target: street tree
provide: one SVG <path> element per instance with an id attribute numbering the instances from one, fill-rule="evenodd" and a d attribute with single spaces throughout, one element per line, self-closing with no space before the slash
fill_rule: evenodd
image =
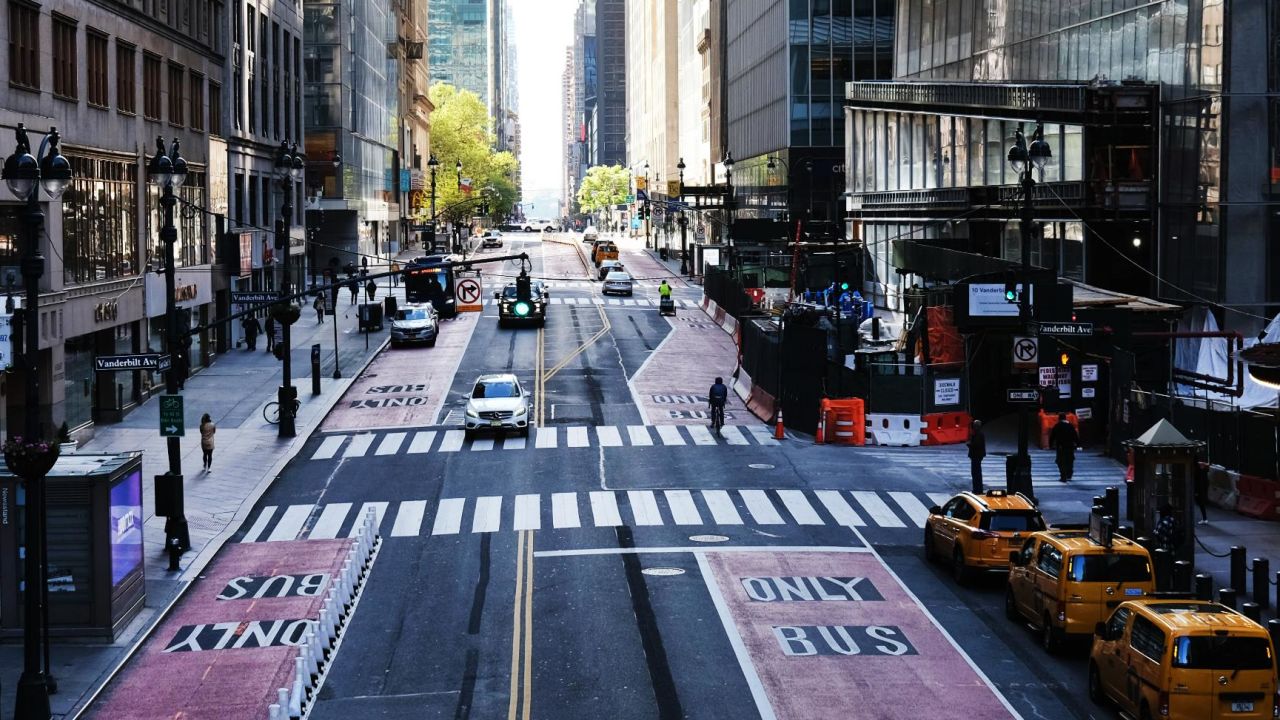
<path id="1" fill-rule="evenodd" d="M 612 223 L 612 213 L 615 206 L 626 202 L 631 180 L 629 171 L 621 165 L 590 167 L 579 188 L 577 199 L 582 211 L 588 213 L 597 212 L 603 210 L 608 221 Z"/>
<path id="2" fill-rule="evenodd" d="M 485 199 L 485 189 L 491 187 L 497 192 L 489 194 L 489 209 L 491 217 L 500 218 L 509 215 L 519 198 L 514 179 L 518 173 L 518 161 L 511 152 L 495 150 L 496 140 L 492 120 L 485 105 L 476 94 L 438 81 L 427 91 L 434 108 L 431 117 L 431 150 L 439 162 L 436 187 L 437 212 L 458 204 L 456 209 L 441 213 L 455 221 L 478 214 L 480 201 Z M 476 201 L 460 205 L 465 200 Z M 461 171 L 456 170 L 460 161 Z"/>

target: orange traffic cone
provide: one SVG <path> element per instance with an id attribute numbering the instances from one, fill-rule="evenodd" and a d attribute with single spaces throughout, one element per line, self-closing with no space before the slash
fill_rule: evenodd
<path id="1" fill-rule="evenodd" d="M 782 409 L 779 408 L 777 412 L 775 430 L 774 438 L 778 440 L 785 439 Z"/>

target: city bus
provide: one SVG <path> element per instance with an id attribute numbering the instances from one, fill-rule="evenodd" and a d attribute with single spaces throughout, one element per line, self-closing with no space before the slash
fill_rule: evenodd
<path id="1" fill-rule="evenodd" d="M 407 302 L 431 302 L 441 317 L 451 318 L 456 316 L 456 306 L 454 294 L 453 271 L 447 255 L 419 256 L 410 261 L 404 274 Z"/>

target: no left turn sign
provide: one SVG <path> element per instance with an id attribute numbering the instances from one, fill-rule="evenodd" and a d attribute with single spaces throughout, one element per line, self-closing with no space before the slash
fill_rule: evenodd
<path id="1" fill-rule="evenodd" d="M 458 302 L 457 309 L 461 311 L 480 311 L 482 306 L 482 286 L 479 278 L 466 277 L 458 279 L 455 285 L 455 296 Z"/>

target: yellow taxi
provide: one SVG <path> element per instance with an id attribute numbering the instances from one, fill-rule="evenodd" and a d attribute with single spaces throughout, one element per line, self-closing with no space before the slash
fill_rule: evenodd
<path id="1" fill-rule="evenodd" d="M 1106 622 L 1097 624 L 1090 656 L 1088 681 L 1089 697 L 1099 705 L 1113 703 L 1129 716 L 1145 719 L 1170 718 L 1177 720 L 1238 720 L 1280 717 L 1280 702 L 1277 698 L 1275 659 L 1268 634 L 1262 626 L 1221 604 L 1194 600 L 1144 599 L 1121 603 Z"/>
<path id="2" fill-rule="evenodd" d="M 1021 546 L 1026 535 L 1045 528 L 1044 520 L 1033 502 L 1021 493 L 1010 495 L 1001 490 L 990 490 L 981 494 L 966 492 L 959 493 L 941 506 L 932 507 L 924 529 L 924 553 L 927 560 L 949 560 L 956 580 L 965 582 L 974 570 L 1004 570 L 1008 568 L 1009 552 Z"/>
<path id="3" fill-rule="evenodd" d="M 1038 630 L 1045 651 L 1054 652 L 1069 636 L 1086 637 L 1124 600 L 1148 595 L 1155 590 L 1151 557 L 1144 547 L 1122 537 L 1076 529 L 1051 528 L 1033 534 L 1024 541 L 1021 548 L 1009 556 L 1010 565 L 1005 602 L 1006 614 L 1011 620 L 1032 622 Z"/>
<path id="4" fill-rule="evenodd" d="M 593 263 L 598 266 L 606 260 L 617 260 L 619 257 L 619 251 L 617 246 L 613 241 L 603 240 L 595 243 L 593 251 Z"/>

